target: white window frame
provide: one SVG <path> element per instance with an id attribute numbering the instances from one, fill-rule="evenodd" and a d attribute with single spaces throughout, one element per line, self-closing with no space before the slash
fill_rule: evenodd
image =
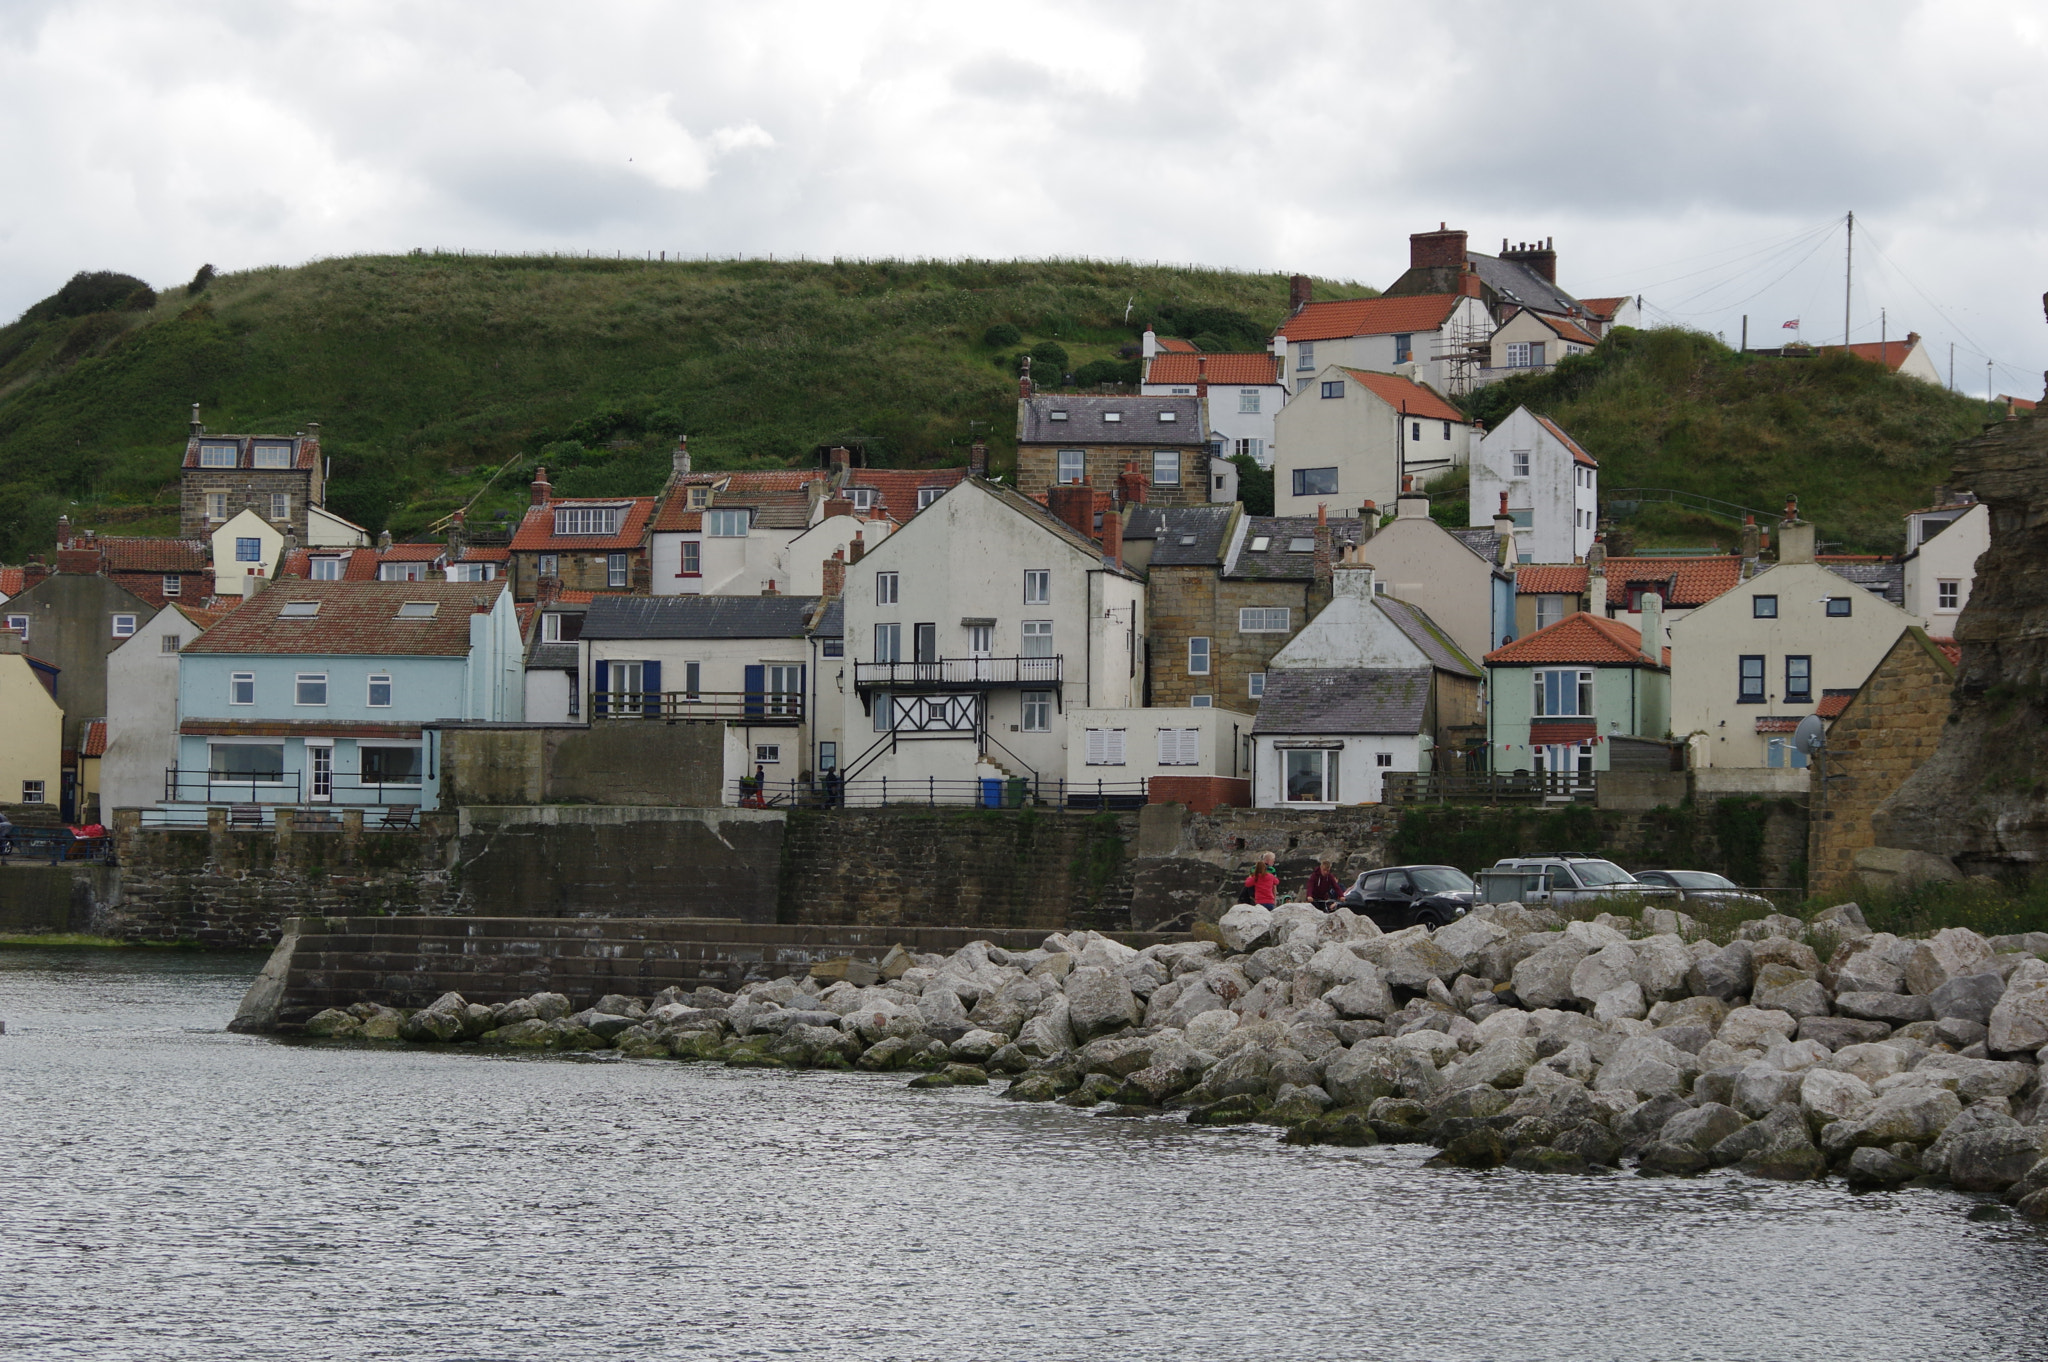
<path id="1" fill-rule="evenodd" d="M 1025 569 L 1023 575 L 1023 603 L 1027 605 L 1050 605 L 1050 583 L 1051 573 L 1049 569 Z"/>
<path id="2" fill-rule="evenodd" d="M 1314 352 L 1314 342 L 1303 342 L 1297 345 L 1298 358 L 1296 367 L 1298 372 L 1311 372 L 1315 369 Z"/>
<path id="3" fill-rule="evenodd" d="M 255 695 L 256 678 L 253 672 L 231 672 L 228 703 L 232 706 L 249 706 L 256 704 Z M 236 698 L 245 693 L 247 698 Z"/>
<path id="4" fill-rule="evenodd" d="M 624 588 L 630 585 L 630 563 L 629 554 L 622 552 L 612 552 L 607 555 L 607 583 L 609 588 Z"/>
<path id="5" fill-rule="evenodd" d="M 1086 451 L 1078 449 L 1060 449 L 1056 453 L 1055 484 L 1060 485 L 1078 485 L 1086 481 Z"/>
<path id="6" fill-rule="evenodd" d="M 366 708 L 383 708 L 392 707 L 394 694 L 393 677 L 388 673 L 370 673 L 366 679 Z M 384 696 L 381 703 L 377 697 L 380 685 Z"/>
<path id="7" fill-rule="evenodd" d="M 1249 674 L 1248 683 L 1248 698 L 1255 700 L 1262 699 L 1265 692 L 1267 673 L 1263 672 L 1254 672 Z"/>
<path id="8" fill-rule="evenodd" d="M 537 556 L 537 574 L 541 577 L 559 577 L 559 555 L 554 553 L 542 553 Z"/>
<path id="9" fill-rule="evenodd" d="M 1536 596 L 1535 624 L 1539 630 L 1561 621 L 1565 616 L 1565 598 L 1562 594 L 1546 593 Z"/>
<path id="10" fill-rule="evenodd" d="M 1161 766 L 1197 766 L 1201 765 L 1200 748 L 1200 729 L 1196 727 L 1176 727 L 1156 729 L 1157 764 Z"/>
<path id="11" fill-rule="evenodd" d="M 875 573 L 875 603 L 879 606 L 898 604 L 900 599 L 900 574 L 893 571 Z"/>
<path id="12" fill-rule="evenodd" d="M 873 660 L 877 663 L 895 663 L 902 661 L 902 648 L 901 641 L 902 627 L 900 623 L 878 623 L 873 626 Z"/>
<path id="13" fill-rule="evenodd" d="M 16 633 L 23 642 L 28 641 L 30 629 L 30 616 L 23 614 L 8 614 L 6 618 L 6 626 L 9 631 Z"/>
<path id="14" fill-rule="evenodd" d="M 175 654 L 180 652 L 182 647 L 182 636 L 177 634 L 165 634 L 160 637 L 160 653 L 165 654 Z"/>
<path id="15" fill-rule="evenodd" d="M 1046 733 L 1051 731 L 1052 694 L 1048 691 L 1023 691 L 1021 695 L 1020 729 L 1024 732 Z"/>
<path id="16" fill-rule="evenodd" d="M 233 468 L 237 466 L 239 450 L 238 445 L 228 444 L 202 444 L 199 453 L 199 468 Z"/>
<path id="17" fill-rule="evenodd" d="M 333 556 L 316 556 L 309 559 L 309 579 L 314 580 L 333 581 L 342 579 L 344 563 L 341 558 Z"/>
<path id="18" fill-rule="evenodd" d="M 925 509 L 942 496 L 947 489 L 940 487 L 919 487 L 917 494 L 917 506 L 919 510 Z"/>
<path id="19" fill-rule="evenodd" d="M 845 489 L 844 496 L 856 511 L 867 511 L 874 506 L 878 493 L 878 489 L 868 486 L 852 486 Z"/>
<path id="20" fill-rule="evenodd" d="M 1596 717 L 1597 695 L 1594 669 L 1565 667 L 1533 670 L 1532 716 L 1541 719 L 1559 718 L 1590 719 Z M 1571 677 L 1572 681 L 1559 683 L 1560 701 L 1564 689 L 1568 686 L 1577 709 L 1570 713 L 1546 708 L 1551 687 L 1547 678 L 1552 676 Z"/>
<path id="21" fill-rule="evenodd" d="M 1239 414 L 1260 414 L 1262 396 L 1258 388 L 1241 389 L 1239 395 Z"/>
<path id="22" fill-rule="evenodd" d="M 558 643 L 563 641 L 561 637 L 561 613 L 552 611 L 542 614 L 542 643 Z"/>
<path id="23" fill-rule="evenodd" d="M 1511 454 L 1511 476 L 1518 478 L 1525 478 L 1531 476 L 1531 450 L 1513 450 Z"/>
<path id="24" fill-rule="evenodd" d="M 751 512 L 748 508 L 713 508 L 704 513 L 705 534 L 709 537 L 732 538 L 746 538 L 750 530 Z M 737 523 L 737 530 L 729 528 Z"/>
<path id="25" fill-rule="evenodd" d="M 286 444 L 259 444 L 253 448 L 251 467 L 259 469 L 291 469 L 293 462 L 291 445 Z"/>
<path id="26" fill-rule="evenodd" d="M 992 655 L 993 647 L 994 626 L 989 624 L 968 625 L 969 637 L 968 649 L 970 657 L 986 657 Z"/>
<path id="27" fill-rule="evenodd" d="M 326 707 L 329 702 L 330 685 L 328 673 L 295 673 L 294 698 L 294 707 Z M 307 686 L 318 686 L 319 700 L 306 700 Z"/>
<path id="28" fill-rule="evenodd" d="M 270 518 L 274 521 L 288 521 L 291 513 L 289 492 L 274 492 L 269 494 L 270 506 Z"/>
<path id="29" fill-rule="evenodd" d="M 780 743 L 755 743 L 754 748 L 754 760 L 757 765 L 780 764 Z"/>
<path id="30" fill-rule="evenodd" d="M 1334 804 L 1340 792 L 1339 783 L 1340 767 L 1338 750 L 1331 748 L 1284 748 L 1277 751 L 1281 802 L 1291 804 Z M 1313 797 L 1295 798 L 1290 788 L 1289 767 L 1293 759 L 1313 757 L 1318 789 Z"/>
<path id="31" fill-rule="evenodd" d="M 1205 636 L 1190 636 L 1187 641 L 1187 673 L 1192 676 L 1206 676 L 1210 674 L 1212 654 L 1211 639 Z"/>
<path id="32" fill-rule="evenodd" d="M 207 509 L 207 520 L 211 523 L 224 523 L 228 518 L 228 494 L 224 492 L 209 492 L 205 494 Z"/>
<path id="33" fill-rule="evenodd" d="M 1291 607 L 1241 607 L 1238 612 L 1238 630 L 1241 634 L 1252 633 L 1285 633 L 1291 630 Z"/>
<path id="34" fill-rule="evenodd" d="M 160 593 L 167 597 L 176 597 L 182 594 L 182 577 L 177 574 L 163 574 Z"/>
<path id="35" fill-rule="evenodd" d="M 684 540 L 679 545 L 679 570 L 677 575 L 681 577 L 697 577 L 702 575 L 701 540 Z"/>
<path id="36" fill-rule="evenodd" d="M 116 613 L 111 616 L 111 637 L 125 639 L 133 636 L 137 629 L 137 615 L 130 613 Z"/>
<path id="37" fill-rule="evenodd" d="M 1213 708 L 1213 696 L 1208 694 L 1198 694 L 1191 696 L 1189 703 L 1190 708 Z"/>
<path id="38" fill-rule="evenodd" d="M 1182 471 L 1182 459 L 1180 451 L 1155 451 L 1152 457 L 1152 481 L 1154 485 L 1178 487 L 1181 483 Z"/>
<path id="39" fill-rule="evenodd" d="M 1031 658 L 1048 658 L 1054 656 L 1053 645 L 1053 622 L 1049 620 L 1022 621 L 1020 637 L 1020 657 Z"/>
<path id="40" fill-rule="evenodd" d="M 1937 598 L 1936 609 L 1945 611 L 1960 609 L 1960 580 L 1937 580 Z"/>
<path id="41" fill-rule="evenodd" d="M 1127 730 L 1123 728 L 1102 728 L 1092 727 L 1085 730 L 1084 747 L 1084 765 L 1091 767 L 1121 767 L 1126 765 Z"/>
<path id="42" fill-rule="evenodd" d="M 620 516 L 619 507 L 557 506 L 554 512 L 554 536 L 560 538 L 610 537 L 617 534 Z"/>
<path id="43" fill-rule="evenodd" d="M 44 781 L 38 780 L 23 780 L 22 785 L 22 803 L 26 805 L 31 804 L 39 805 L 46 802 L 46 785 Z"/>

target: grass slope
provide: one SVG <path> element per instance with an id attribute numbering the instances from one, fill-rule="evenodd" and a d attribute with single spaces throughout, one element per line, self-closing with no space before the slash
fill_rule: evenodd
<path id="1" fill-rule="evenodd" d="M 1117 357 L 1153 317 L 1184 317 L 1215 331 L 1261 337 L 1286 311 L 1287 277 L 1093 262 L 669 262 L 416 255 L 348 258 L 220 276 L 197 294 L 178 287 L 81 316 L 28 314 L 0 332 L 0 558 L 47 550 L 56 512 L 75 502 L 74 519 L 159 534 L 175 526 L 175 479 L 192 401 L 216 431 L 290 431 L 318 419 L 336 475 L 329 502 L 344 515 L 405 534 L 465 502 L 501 464 L 516 460 L 477 507 L 484 519 L 524 503 L 523 473 L 544 460 L 561 494 L 612 495 L 658 489 L 675 434 L 687 431 L 700 468 L 791 464 L 824 443 L 861 442 L 878 465 L 963 463 L 967 443 L 986 438 L 1000 467 L 1014 443 L 1015 356 L 1050 341 L 1066 352 L 1069 368 Z M 1339 284 L 1326 297 L 1362 296 L 1371 290 Z"/>
<path id="2" fill-rule="evenodd" d="M 2003 415 L 2002 409 L 1840 354 L 1788 361 L 1738 353 L 1697 332 L 1621 330 L 1589 355 L 1567 358 L 1552 374 L 1512 379 L 1480 390 L 1467 406 L 1491 427 L 1523 404 L 1556 420 L 1599 460 L 1603 501 L 1619 488 L 1672 488 L 1773 512 L 1797 495 L 1802 516 L 1817 523 L 1822 539 L 1846 552 L 1896 552 L 1903 546 L 1903 512 L 1927 503 L 1932 487 L 1947 480 L 1952 446 Z M 1734 523 L 1649 502 L 1638 516 L 1622 523 L 1640 547 L 1736 542 Z"/>

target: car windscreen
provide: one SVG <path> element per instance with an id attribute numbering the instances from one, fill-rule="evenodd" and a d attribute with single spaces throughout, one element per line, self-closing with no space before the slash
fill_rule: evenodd
<path id="1" fill-rule="evenodd" d="M 1571 861 L 1570 866 L 1582 884 L 1588 887 L 1600 887 L 1635 883 L 1634 877 L 1614 864 L 1603 860 Z"/>
<path id="2" fill-rule="evenodd" d="M 1456 892 L 1475 892 L 1475 886 L 1472 880 L 1462 872 L 1450 867 L 1418 867 L 1408 872 L 1420 890 L 1425 893 Z"/>
<path id="3" fill-rule="evenodd" d="M 1734 890 L 1740 887 L 1724 876 L 1709 872 L 1672 871 L 1664 873 L 1680 888 L 1710 890 Z"/>

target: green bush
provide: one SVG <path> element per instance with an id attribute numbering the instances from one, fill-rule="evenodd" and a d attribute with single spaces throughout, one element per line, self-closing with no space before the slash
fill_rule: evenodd
<path id="1" fill-rule="evenodd" d="M 205 291 L 216 275 L 215 267 L 209 263 L 199 266 L 187 287 L 187 294 L 196 295 Z"/>
<path id="2" fill-rule="evenodd" d="M 1047 385 L 1058 384 L 1066 372 L 1069 359 L 1068 352 L 1057 341 L 1042 341 L 1029 350 L 1034 379 Z"/>
<path id="3" fill-rule="evenodd" d="M 1135 386 L 1141 381 L 1141 362 L 1104 359 L 1096 359 L 1082 365 L 1073 372 L 1075 384 L 1082 387 L 1092 387 L 1100 384 L 1117 383 Z"/>
<path id="4" fill-rule="evenodd" d="M 999 322 L 989 327 L 983 336 L 983 344 L 992 348 L 1005 349 L 1017 346 L 1022 343 L 1022 334 L 1014 324 L 1007 322 Z"/>

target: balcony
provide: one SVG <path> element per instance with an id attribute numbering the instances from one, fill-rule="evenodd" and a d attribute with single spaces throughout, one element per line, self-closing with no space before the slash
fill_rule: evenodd
<path id="1" fill-rule="evenodd" d="M 799 725 L 804 721 L 805 697 L 801 692 L 756 691 L 727 692 L 633 691 L 594 691 L 591 697 L 591 717 L 606 720 L 736 721 L 758 726 Z"/>
<path id="2" fill-rule="evenodd" d="M 424 802 L 422 780 L 366 781 L 352 775 L 316 770 L 310 777 L 301 771 L 287 770 L 233 773 L 172 767 L 166 770 L 164 804 L 247 805 L 323 805 L 373 808 L 400 805 L 418 807 Z"/>
<path id="3" fill-rule="evenodd" d="M 921 690 L 991 690 L 1011 688 L 1059 687 L 1063 679 L 1063 655 L 999 657 L 973 656 L 920 661 L 856 662 L 856 690 L 916 691 Z"/>

